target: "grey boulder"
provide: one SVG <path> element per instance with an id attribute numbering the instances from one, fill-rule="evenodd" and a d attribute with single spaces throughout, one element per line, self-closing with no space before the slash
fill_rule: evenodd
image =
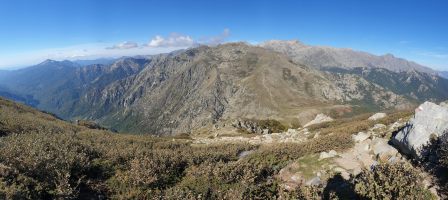
<path id="1" fill-rule="evenodd" d="M 405 127 L 396 134 L 392 139 L 392 143 L 400 149 L 403 153 L 414 156 L 416 158 L 421 158 L 423 148 L 431 142 L 431 138 L 437 138 L 445 134 L 448 129 L 448 107 L 442 106 L 429 102 L 425 102 L 418 107 L 415 111 L 414 117 L 407 123 Z"/>

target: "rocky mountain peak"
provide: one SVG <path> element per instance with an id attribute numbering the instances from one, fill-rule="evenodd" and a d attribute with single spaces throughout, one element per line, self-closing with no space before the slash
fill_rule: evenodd
<path id="1" fill-rule="evenodd" d="M 57 62 L 57 61 L 51 59 L 47 59 L 45 60 L 39 64 L 37 65 L 44 65 Z"/>
<path id="2" fill-rule="evenodd" d="M 305 44 L 298 40 L 271 40 L 267 41 L 261 44 L 261 46 L 270 45 L 277 45 L 294 46 L 305 46 Z"/>
<path id="3" fill-rule="evenodd" d="M 318 69 L 329 68 L 341 68 L 350 69 L 358 67 L 377 68 L 384 68 L 396 72 L 414 70 L 427 73 L 436 73 L 433 69 L 421 65 L 401 58 L 397 58 L 391 54 L 387 54 L 382 56 L 378 56 L 364 52 L 343 48 L 326 47 L 306 45 L 289 41 L 267 41 L 259 46 L 282 53 L 289 56 L 294 62 L 304 64 Z"/>

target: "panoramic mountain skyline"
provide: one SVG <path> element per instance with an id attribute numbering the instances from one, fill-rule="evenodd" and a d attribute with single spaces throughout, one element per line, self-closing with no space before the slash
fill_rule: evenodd
<path id="1" fill-rule="evenodd" d="M 348 0 L 218 0 L 214 1 L 148 0 L 0 0 L 0 199 L 165 199 L 210 200 L 219 199 L 239 200 L 248 199 L 305 199 L 314 200 L 337 199 L 448 199 L 448 59 L 447 20 L 448 0 L 384 0 L 370 1 Z"/>
<path id="2" fill-rule="evenodd" d="M 447 28 L 443 25 L 447 18 L 446 10 L 448 3 L 441 1 L 377 1 L 368 3 L 355 1 L 336 2 L 326 1 L 299 2 L 291 1 L 280 2 L 266 1 L 222 1 L 218 2 L 196 1 L 192 2 L 174 1 L 134 1 L 130 3 L 119 1 L 57 1 L 47 0 L 34 4 L 23 1 L 2 0 L 3 4 L 0 9 L 0 27 L 6 27 L 0 34 L 0 69 L 23 67 L 39 63 L 46 59 L 65 60 L 87 60 L 91 59 L 164 53 L 195 46 L 202 44 L 213 45 L 225 42 L 243 41 L 254 44 L 274 39 L 288 40 L 297 39 L 306 44 L 312 45 L 354 49 L 380 55 L 389 53 L 437 70 L 448 71 L 448 43 L 445 38 L 448 33 Z"/>

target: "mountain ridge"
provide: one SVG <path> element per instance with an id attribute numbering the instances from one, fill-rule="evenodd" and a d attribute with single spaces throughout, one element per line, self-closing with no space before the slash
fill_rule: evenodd
<path id="1" fill-rule="evenodd" d="M 448 95 L 443 90 L 448 84 L 424 72 L 396 72 L 374 68 L 359 68 L 337 70 L 322 68 L 318 69 L 292 61 L 289 56 L 272 50 L 243 43 L 229 43 L 214 47 L 202 46 L 165 54 L 151 56 L 122 58 L 109 65 L 97 64 L 85 66 L 57 61 L 49 61 L 33 67 L 14 72 L 5 79 L 0 77 L 0 90 L 14 91 L 18 97 L 29 97 L 21 102 L 37 102 L 36 108 L 54 113 L 65 119 L 86 119 L 96 121 L 107 127 L 121 131 L 162 135 L 194 132 L 198 130 L 211 130 L 218 124 L 231 124 L 232 120 L 240 119 L 277 120 L 285 124 L 304 124 L 313 118 L 317 113 L 348 113 L 365 109 L 372 111 L 387 109 L 402 109 L 411 107 L 417 103 L 429 99 L 439 101 L 446 99 Z M 401 86 L 410 89 L 403 92 L 392 87 L 389 81 L 378 81 L 382 78 L 397 80 Z M 413 87 L 420 84 L 423 88 Z M 373 78 L 367 74 L 376 74 Z"/>
<path id="2" fill-rule="evenodd" d="M 397 58 L 391 54 L 386 54 L 381 56 L 377 56 L 366 52 L 353 50 L 348 48 L 340 48 L 321 46 L 315 46 L 307 45 L 296 40 L 283 41 L 281 40 L 272 40 L 261 43 L 259 46 L 276 51 L 280 52 L 290 57 L 296 62 L 318 68 L 327 68 L 331 67 L 348 68 L 362 67 L 373 68 L 385 68 L 395 72 L 406 71 L 413 69 L 427 73 L 436 73 L 436 71 L 428 67 L 401 58 Z"/>

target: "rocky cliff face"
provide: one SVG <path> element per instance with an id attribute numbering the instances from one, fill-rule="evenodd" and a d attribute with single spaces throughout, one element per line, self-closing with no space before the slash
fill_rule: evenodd
<path id="1" fill-rule="evenodd" d="M 438 102 L 442 100 L 448 99 L 448 80 L 440 77 L 435 74 L 421 72 L 414 70 L 399 72 L 395 72 L 382 68 L 356 68 L 350 69 L 332 68 L 328 68 L 324 70 L 333 76 L 337 77 L 336 82 L 342 77 L 356 77 L 360 78 L 381 88 L 382 91 L 389 91 L 402 96 L 411 101 L 418 102 L 431 101 Z M 394 99 L 398 101 L 400 99 Z M 382 92 L 377 92 L 378 94 Z"/>
<path id="2" fill-rule="evenodd" d="M 111 65 L 93 65 L 82 67 L 75 63 L 68 61 L 56 61 L 48 60 L 40 64 L 31 67 L 9 72 L 7 76 L 0 77 L 0 90 L 8 91 L 16 96 L 21 97 L 20 101 L 49 112 L 55 113 L 64 118 L 68 119 L 78 115 L 77 109 L 84 109 L 74 106 L 89 91 L 100 90 L 109 84 L 131 75 L 138 73 L 143 67 L 148 60 L 142 59 L 127 58 L 118 61 Z M 92 108 L 84 108 L 88 110 Z"/>
<path id="3" fill-rule="evenodd" d="M 112 84 L 96 95 L 87 96 L 86 102 L 94 102 L 95 107 L 110 107 L 109 103 L 114 102 L 115 114 L 102 118 L 104 122 L 112 124 L 117 121 L 124 121 L 122 128 L 153 133 L 169 133 L 188 132 L 211 124 L 219 120 L 234 119 L 241 117 L 264 119 L 279 119 L 296 118 L 297 113 L 305 107 L 319 106 L 327 104 L 340 98 L 342 91 L 338 89 L 321 73 L 304 66 L 300 66 L 290 62 L 285 56 L 260 48 L 238 43 L 222 45 L 214 48 L 204 47 L 189 50 L 183 53 L 155 58 L 137 75 Z"/>
<path id="4" fill-rule="evenodd" d="M 320 112 L 329 113 L 343 106 L 349 107 L 354 105 L 368 107 L 372 110 L 408 107 L 415 101 L 422 100 L 411 95 L 419 96 L 418 88 L 410 89 L 415 93 L 402 92 L 389 86 L 388 82 L 355 71 L 322 71 L 291 61 L 290 57 L 268 49 L 240 43 L 231 43 L 214 47 L 203 46 L 173 53 L 139 58 L 128 58 L 119 60 L 110 65 L 71 66 L 67 63 L 56 64 L 50 61 L 39 66 L 22 71 L 16 76 L 8 76 L 9 80 L 17 77 L 16 81 L 0 80 L 0 84 L 10 91 L 15 91 L 23 96 L 28 96 L 37 102 L 36 106 L 41 109 L 55 113 L 66 119 L 87 119 L 99 122 L 103 125 L 122 131 L 155 134 L 175 134 L 210 128 L 216 122 L 230 122 L 240 118 L 264 120 L 268 119 L 277 120 L 285 124 L 298 123 L 304 125 Z M 438 88 L 443 86 L 437 85 L 435 79 L 428 78 L 423 87 Z M 385 79 L 401 83 L 408 80 L 384 75 Z M 48 79 L 43 72 L 54 75 Z M 425 77 L 418 72 L 414 77 Z M 33 69 L 39 67 L 47 70 L 41 71 Z M 18 78 L 24 74 L 28 80 Z M 388 75 L 397 73 L 386 70 Z M 33 72 L 42 72 L 33 76 Z"/>
<path id="5" fill-rule="evenodd" d="M 378 56 L 364 52 L 352 50 L 353 49 L 327 47 L 321 46 L 314 46 L 306 45 L 298 41 L 293 40 L 291 41 L 284 41 L 272 40 L 259 45 L 265 48 L 277 51 L 289 56 L 294 62 L 301 63 L 313 67 L 321 69 L 322 68 L 331 68 L 335 67 L 348 69 L 357 67 L 372 68 L 384 68 L 396 72 L 415 70 L 427 73 L 435 73 L 437 72 L 429 68 L 407 60 L 395 57 L 391 54 L 387 54 L 382 56 Z"/>
<path id="6" fill-rule="evenodd" d="M 346 104 L 364 102 L 369 105 L 379 108 L 388 108 L 401 106 L 410 104 L 405 97 L 396 94 L 368 81 L 361 77 L 352 75 L 342 75 L 338 77 L 332 74 L 328 74 L 290 61 L 286 56 L 261 48 L 239 43 L 234 43 L 211 48 L 204 46 L 173 55 L 166 55 L 155 58 L 138 74 L 111 84 L 98 93 L 89 93 L 83 102 L 93 102 L 92 107 L 105 108 L 109 109 L 88 116 L 94 119 L 99 119 L 107 125 L 123 130 L 156 134 L 170 134 L 188 132 L 209 126 L 219 121 L 228 121 L 242 117 L 252 119 L 274 119 L 287 123 L 300 121 L 303 125 L 308 119 L 302 115 L 306 113 L 332 109 L 334 104 Z"/>

